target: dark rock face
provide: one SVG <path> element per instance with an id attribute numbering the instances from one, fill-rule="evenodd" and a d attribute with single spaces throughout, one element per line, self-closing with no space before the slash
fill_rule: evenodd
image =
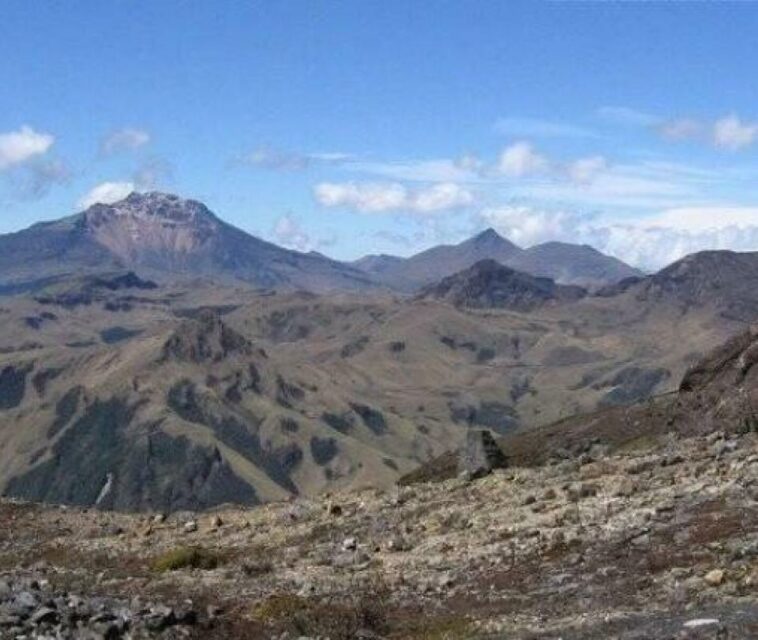
<path id="1" fill-rule="evenodd" d="M 103 342 L 107 344 L 114 344 L 128 340 L 141 334 L 143 330 L 133 330 L 118 326 L 110 327 L 100 332 L 100 336 Z"/>
<path id="2" fill-rule="evenodd" d="M 21 366 L 8 365 L 0 371 L 0 410 L 6 410 L 14 408 L 22 403 L 25 393 L 27 376 L 31 370 L 33 365 L 28 364 Z"/>
<path id="3" fill-rule="evenodd" d="M 154 281 L 144 280 L 137 276 L 132 270 L 125 274 L 111 278 L 98 278 L 94 279 L 92 286 L 96 288 L 103 288 L 112 291 L 124 289 L 128 289 L 153 290 L 159 287 Z"/>
<path id="4" fill-rule="evenodd" d="M 78 386 L 71 389 L 62 396 L 55 405 L 55 418 L 53 422 L 50 426 L 47 433 L 48 437 L 53 438 L 63 429 L 68 425 L 78 410 L 80 398 L 84 395 L 84 387 Z"/>
<path id="5" fill-rule="evenodd" d="M 63 372 L 63 368 L 45 368 L 36 372 L 32 378 L 32 383 L 35 389 L 40 396 L 44 395 L 46 391 L 48 383 L 55 379 Z"/>
<path id="6" fill-rule="evenodd" d="M 339 414 L 328 412 L 324 412 L 321 417 L 322 421 L 332 428 L 344 434 L 350 433 L 353 429 L 355 425 L 353 416 L 348 412 Z"/>
<path id="7" fill-rule="evenodd" d="M 337 454 L 339 450 L 337 443 L 333 438 L 323 438 L 313 437 L 310 442 L 311 455 L 316 463 L 322 466 L 328 464 Z"/>
<path id="8" fill-rule="evenodd" d="M 484 402 L 473 404 L 462 399 L 456 399 L 449 403 L 450 414 L 452 421 L 472 426 L 478 426 L 487 427 L 502 434 L 512 430 L 519 425 L 519 419 L 518 412 L 511 406 L 495 401 Z"/>
<path id="9" fill-rule="evenodd" d="M 305 391 L 296 385 L 285 380 L 281 376 L 277 376 L 276 383 L 276 397 L 277 403 L 286 408 L 292 408 L 293 404 L 302 401 L 305 397 Z"/>
<path id="10" fill-rule="evenodd" d="M 520 311 L 530 311 L 547 303 L 568 302 L 578 300 L 586 296 L 588 291 L 580 287 L 557 285 L 553 280 L 515 271 L 492 260 L 484 260 L 463 271 L 443 279 L 438 283 L 424 288 L 418 295 L 418 299 L 430 299 L 443 300 L 461 308 L 499 308 Z"/>
<path id="11" fill-rule="evenodd" d="M 11 479 L 6 488 L 6 495 L 32 500 L 123 510 L 157 510 L 202 509 L 226 502 L 257 504 L 258 500 L 253 489 L 234 474 L 217 449 L 197 446 L 184 437 L 174 438 L 161 431 L 158 425 L 131 426 L 138 408 L 115 398 L 105 402 L 98 401 L 91 405 L 68 428 L 53 446 L 51 457 L 20 476 Z M 135 428 L 139 431 L 138 438 L 126 431 Z"/>
<path id="12" fill-rule="evenodd" d="M 468 432 L 464 446 L 459 453 L 458 464 L 459 472 L 468 474 L 473 478 L 483 477 L 495 469 L 506 467 L 508 463 L 505 455 L 489 431 L 476 429 Z"/>
<path id="13" fill-rule="evenodd" d="M 717 348 L 688 370 L 681 383 L 673 421 L 685 431 L 706 432 L 717 430 L 733 431 L 758 430 L 758 366 L 758 328 L 752 327 Z"/>
<path id="14" fill-rule="evenodd" d="M 599 389 L 613 387 L 610 391 L 605 394 L 598 403 L 602 407 L 632 404 L 643 400 L 651 396 L 658 385 L 665 380 L 669 378 L 670 374 L 668 370 L 661 368 L 646 369 L 641 367 L 626 367 L 613 376 L 610 380 L 595 384 L 594 388 Z"/>
<path id="15" fill-rule="evenodd" d="M 373 408 L 363 404 L 351 403 L 351 407 L 359 416 L 363 422 L 371 431 L 377 435 L 381 435 L 387 431 L 387 424 L 383 414 L 379 411 Z"/>
<path id="16" fill-rule="evenodd" d="M 272 480 L 291 493 L 297 493 L 297 488 L 288 476 L 289 469 L 282 466 L 271 452 L 262 446 L 259 434 L 261 419 L 247 412 L 244 417 L 232 413 L 216 403 L 212 398 L 198 390 L 195 384 L 188 380 L 182 380 L 169 391 L 167 404 L 177 415 L 186 421 L 205 426 L 211 429 L 219 440 L 246 458 L 255 465 L 263 469 Z"/>
<path id="17" fill-rule="evenodd" d="M 227 326 L 221 319 L 218 313 L 211 310 L 205 310 L 194 319 L 184 321 L 182 324 L 166 342 L 163 348 L 163 359 L 173 359 L 181 361 L 198 363 L 207 362 L 219 362 L 231 354 L 249 355 L 253 352 L 252 344 L 243 336 Z"/>

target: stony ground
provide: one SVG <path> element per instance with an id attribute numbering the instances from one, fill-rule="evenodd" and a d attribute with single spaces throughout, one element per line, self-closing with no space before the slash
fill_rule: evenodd
<path id="1" fill-rule="evenodd" d="M 502 469 L 481 480 L 456 479 L 436 484 L 421 484 L 381 492 L 373 490 L 272 504 L 256 509 L 224 509 L 209 513 L 131 515 L 0 502 L 0 638 L 295 638 L 440 640 L 445 639 L 670 639 L 689 638 L 758 639 L 758 438 L 752 434 L 728 437 L 717 433 L 704 438 L 679 440 L 674 436 L 647 449 L 644 443 L 609 456 L 599 445 L 579 458 L 550 460 L 544 467 Z"/>

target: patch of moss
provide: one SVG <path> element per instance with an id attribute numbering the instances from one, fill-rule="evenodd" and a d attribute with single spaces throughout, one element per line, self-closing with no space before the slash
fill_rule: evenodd
<path id="1" fill-rule="evenodd" d="M 221 563 L 222 557 L 216 552 L 199 547 L 180 547 L 171 550 L 156 558 L 152 563 L 151 567 L 154 572 L 162 573 L 184 569 L 196 569 L 211 570 L 217 568 Z"/>
<path id="2" fill-rule="evenodd" d="M 255 619 L 261 622 L 268 623 L 273 623 L 284 620 L 291 620 L 298 616 L 306 613 L 313 607 L 307 600 L 295 594 L 276 594 L 257 604 L 253 609 L 252 614 Z"/>

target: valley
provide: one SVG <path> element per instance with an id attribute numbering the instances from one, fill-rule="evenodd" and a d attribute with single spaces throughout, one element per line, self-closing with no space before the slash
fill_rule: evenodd
<path id="1" fill-rule="evenodd" d="M 120 248 L 117 258 L 140 270 L 79 270 L 78 275 L 50 275 L 0 299 L 0 487 L 6 496 L 118 510 L 161 510 L 202 509 L 229 502 L 250 505 L 337 490 L 390 486 L 402 475 L 458 446 L 471 428 L 487 428 L 499 434 L 531 429 L 600 408 L 630 405 L 675 389 L 686 370 L 706 351 L 742 329 L 758 307 L 752 284 L 758 278 L 758 261 L 754 254 L 709 253 L 692 256 L 650 277 L 633 277 L 594 291 L 514 271 L 493 261 L 482 261 L 411 296 L 372 284 L 367 290 L 325 292 L 252 287 L 245 281 L 188 272 L 170 256 L 199 250 L 186 239 L 200 237 L 185 230 L 160 242 L 165 259 Z M 137 207 L 133 220 L 165 216 L 170 229 L 176 220 L 209 220 L 203 207 L 168 196 L 131 197 L 110 211 L 115 220 L 121 221 L 120 206 Z M 94 207 L 100 230 L 107 208 Z M 113 230 L 104 246 L 115 247 Z"/>

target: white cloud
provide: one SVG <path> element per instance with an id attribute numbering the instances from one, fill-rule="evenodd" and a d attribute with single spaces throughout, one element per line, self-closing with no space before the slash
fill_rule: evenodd
<path id="1" fill-rule="evenodd" d="M 730 114 L 710 123 L 691 118 L 682 118 L 669 120 L 661 123 L 656 128 L 663 138 L 672 141 L 683 141 L 694 140 L 713 145 L 718 148 L 730 151 L 735 151 L 753 144 L 758 138 L 758 123 L 742 121 L 736 114 Z"/>
<path id="2" fill-rule="evenodd" d="M 78 200 L 77 207 L 84 210 L 97 203 L 104 204 L 112 204 L 124 199 L 135 190 L 135 185 L 131 182 L 105 182 L 96 186 Z"/>
<path id="3" fill-rule="evenodd" d="M 658 130 L 663 137 L 667 139 L 676 141 L 685 140 L 689 140 L 700 137 L 703 132 L 703 124 L 697 120 L 690 118 L 680 118 L 666 121 L 659 126 Z"/>
<path id="4" fill-rule="evenodd" d="M 586 184 L 592 181 L 602 172 L 608 168 L 608 162 L 606 158 L 600 155 L 595 155 L 584 158 L 581 158 L 570 163 L 567 168 L 567 173 L 570 179 L 575 182 L 581 184 Z"/>
<path id="5" fill-rule="evenodd" d="M 758 207 L 700 207 L 671 209 L 645 218 L 605 220 L 568 210 L 539 208 L 526 205 L 506 205 L 482 210 L 479 215 L 482 224 L 492 226 L 522 247 L 552 240 L 589 244 L 601 251 L 644 269 L 657 270 L 690 253 L 706 250 L 723 249 L 738 251 L 758 250 Z"/>
<path id="6" fill-rule="evenodd" d="M 314 244 L 310 236 L 300 225 L 293 215 L 289 214 L 285 214 L 276 221 L 273 231 L 273 236 L 276 242 L 283 246 L 305 252 L 313 249 Z"/>
<path id="7" fill-rule="evenodd" d="M 758 124 L 751 122 L 750 123 L 741 121 L 736 115 L 730 115 L 716 121 L 713 128 L 713 138 L 714 144 L 718 147 L 733 151 L 737 150 L 750 145 L 755 141 L 758 134 Z"/>
<path id="8" fill-rule="evenodd" d="M 406 205 L 408 197 L 408 191 L 403 185 L 396 183 L 354 183 L 319 183 L 314 190 L 314 194 L 318 203 L 326 207 L 340 207 L 353 208 L 366 213 L 389 211 L 401 209 Z"/>
<path id="9" fill-rule="evenodd" d="M 20 165 L 37 156 L 44 155 L 52 146 L 55 140 L 54 136 L 36 131 L 28 126 L 23 126 L 18 130 L 0 134 L 0 171 Z"/>
<path id="10" fill-rule="evenodd" d="M 479 173 L 484 167 L 483 161 L 476 155 L 472 153 L 467 153 L 454 161 L 454 166 L 462 171 L 467 172 Z"/>
<path id="11" fill-rule="evenodd" d="M 474 195 L 465 188 L 455 183 L 448 182 L 440 183 L 417 189 L 410 189 L 399 183 L 319 183 L 314 189 L 314 197 L 319 204 L 326 207 L 340 207 L 353 209 L 365 213 L 406 212 L 424 215 L 466 207 L 474 202 Z"/>
<path id="12" fill-rule="evenodd" d="M 701 233 L 730 227 L 739 228 L 758 227 L 758 207 L 740 206 L 692 206 L 667 209 L 647 220 L 647 224 L 652 227 L 670 228 L 695 233 Z"/>
<path id="13" fill-rule="evenodd" d="M 486 225 L 493 227 L 518 245 L 526 247 L 552 240 L 565 239 L 569 229 L 579 221 L 579 216 L 563 211 L 542 210 L 526 205 L 506 205 L 500 207 L 484 208 L 479 215 Z"/>
<path id="14" fill-rule="evenodd" d="M 530 175 L 544 173 L 549 169 L 549 164 L 546 158 L 535 151 L 532 145 L 524 140 L 513 144 L 502 151 L 497 164 L 496 169 L 499 173 L 512 177 L 525 177 Z"/>
<path id="15" fill-rule="evenodd" d="M 412 194 L 410 204 L 412 209 L 423 213 L 462 208 L 473 204 L 474 200 L 472 193 L 463 187 L 455 183 L 448 182 L 436 184 Z"/>
<path id="16" fill-rule="evenodd" d="M 132 151 L 147 145 L 151 139 L 150 134 L 145 130 L 133 128 L 123 128 L 112 132 L 103 138 L 100 145 L 100 150 L 103 155 L 111 155 L 123 151 Z"/>
<path id="17" fill-rule="evenodd" d="M 262 169 L 274 171 L 299 171 L 304 170 L 316 164 L 327 165 L 339 165 L 354 160 L 354 155 L 340 152 L 304 153 L 285 151 L 263 146 L 258 148 L 251 152 L 238 158 L 234 163 L 238 165 L 246 165 Z"/>

